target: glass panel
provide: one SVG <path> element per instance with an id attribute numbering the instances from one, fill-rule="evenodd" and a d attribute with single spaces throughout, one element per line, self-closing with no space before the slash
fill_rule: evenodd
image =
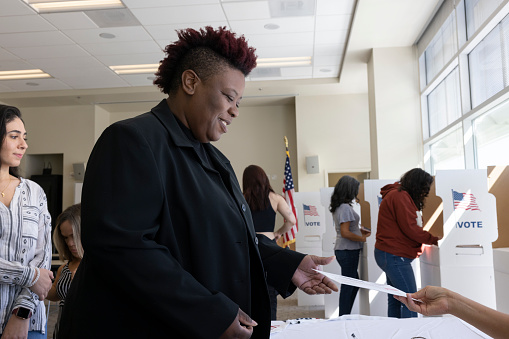
<path id="1" fill-rule="evenodd" d="M 459 83 L 459 72 L 457 67 L 427 96 L 428 104 L 429 126 L 430 137 L 453 122 L 457 119 L 461 117 L 461 107 Z"/>
<path id="2" fill-rule="evenodd" d="M 473 107 L 477 106 L 504 88 L 504 77 L 502 63 L 502 36 L 501 25 L 497 25 L 486 37 L 484 40 L 479 43 L 469 55 L 470 81 Z"/>
<path id="3" fill-rule="evenodd" d="M 477 30 L 504 0 L 465 0 L 465 6 L 467 26 L 467 31 L 468 39 L 474 35 Z"/>
<path id="4" fill-rule="evenodd" d="M 457 51 L 457 39 L 456 28 L 455 11 L 453 11 L 431 42 L 425 52 L 426 68 L 426 83 L 428 84 L 449 61 L 450 61 Z"/>
<path id="5" fill-rule="evenodd" d="M 474 120 L 474 132 L 477 168 L 487 168 L 487 166 L 502 165 L 509 165 L 509 136 L 509 101 L 506 101 L 505 103 L 488 112 L 480 117 Z"/>
<path id="6" fill-rule="evenodd" d="M 432 173 L 435 174 L 436 170 L 455 169 L 464 169 L 465 167 L 464 154 L 462 129 L 459 123 L 452 131 L 436 142 L 431 145 L 430 148 L 431 161 Z"/>

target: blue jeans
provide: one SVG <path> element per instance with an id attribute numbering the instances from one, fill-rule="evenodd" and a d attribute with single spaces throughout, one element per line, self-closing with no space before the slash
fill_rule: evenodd
<path id="1" fill-rule="evenodd" d="M 408 293 L 413 293 L 417 290 L 415 278 L 411 264 L 413 259 L 397 256 L 380 250 L 375 248 L 374 256 L 378 266 L 385 272 L 387 280 L 387 284 Z M 405 305 L 394 298 L 390 293 L 388 296 L 388 317 L 403 318 L 408 318 L 417 317 L 417 312 L 411 312 Z"/>
<path id="2" fill-rule="evenodd" d="M 341 274 L 344 276 L 359 279 L 358 269 L 360 252 L 360 248 L 356 250 L 335 250 L 336 259 L 341 267 Z M 342 284 L 340 288 L 339 307 L 339 316 L 347 314 L 350 314 L 359 288 L 350 285 Z"/>

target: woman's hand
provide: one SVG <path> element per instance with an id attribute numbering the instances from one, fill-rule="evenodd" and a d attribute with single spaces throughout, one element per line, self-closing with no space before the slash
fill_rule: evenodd
<path id="1" fill-rule="evenodd" d="M 239 307 L 238 313 L 236 317 L 232 323 L 221 336 L 220 339 L 226 339 L 233 338 L 237 339 L 250 338 L 253 332 L 253 327 L 258 324 L 253 320 L 243 311 Z"/>
<path id="2" fill-rule="evenodd" d="M 393 296 L 398 300 L 406 305 L 409 310 L 420 313 L 427 316 L 440 315 L 449 313 L 449 301 L 448 290 L 441 287 L 433 286 L 426 286 L 426 287 L 412 294 L 407 294 L 407 297 L 397 296 Z M 422 302 L 415 302 L 412 298 L 420 300 Z"/>
<path id="3" fill-rule="evenodd" d="M 292 283 L 306 293 L 311 295 L 318 294 L 330 294 L 334 291 L 338 291 L 337 287 L 332 280 L 313 270 L 314 269 L 318 269 L 322 265 L 326 265 L 333 261 L 336 257 L 320 257 L 312 255 L 306 255 L 303 259 L 292 277 Z"/>
<path id="4" fill-rule="evenodd" d="M 52 279 L 54 278 L 53 273 L 52 271 L 43 268 L 39 268 L 40 272 L 40 274 L 39 278 L 35 284 L 31 287 L 30 286 L 31 291 L 38 295 L 39 299 L 41 301 L 45 299 L 52 285 Z"/>
<path id="5" fill-rule="evenodd" d="M 25 339 L 27 338 L 30 321 L 29 319 L 21 319 L 14 315 L 11 315 L 3 332 L 1 335 L 1 339 Z"/>

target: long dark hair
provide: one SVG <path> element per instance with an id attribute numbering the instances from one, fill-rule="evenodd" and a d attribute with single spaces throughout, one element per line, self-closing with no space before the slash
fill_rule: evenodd
<path id="1" fill-rule="evenodd" d="M 423 170 L 419 168 L 415 168 L 410 170 L 403 175 L 400 180 L 400 186 L 399 191 L 404 190 L 409 193 L 416 206 L 419 210 L 423 210 L 425 199 L 428 195 L 432 184 L 434 180 L 430 174 Z"/>
<path id="2" fill-rule="evenodd" d="M 7 133 L 6 126 L 7 124 L 17 118 L 19 118 L 22 122 L 21 114 L 20 110 L 14 106 L 0 105 L 0 138 L 2 146 Z M 9 167 L 9 173 L 14 176 L 19 178 L 19 167 Z"/>
<path id="3" fill-rule="evenodd" d="M 270 202 L 269 197 L 269 193 L 274 191 L 271 186 L 268 177 L 263 169 L 256 165 L 251 165 L 246 167 L 243 173 L 243 194 L 249 206 L 252 211 L 260 211 L 267 208 Z"/>
<path id="4" fill-rule="evenodd" d="M 341 204 L 346 203 L 351 206 L 353 200 L 357 197 L 359 190 L 360 182 L 353 177 L 346 175 L 339 179 L 335 186 L 333 193 L 331 197 L 331 201 L 329 209 L 331 213 L 334 213 L 335 211 Z"/>

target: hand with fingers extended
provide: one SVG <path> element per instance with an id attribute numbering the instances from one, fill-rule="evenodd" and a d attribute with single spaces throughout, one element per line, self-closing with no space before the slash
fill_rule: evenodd
<path id="1" fill-rule="evenodd" d="M 329 257 L 320 257 L 312 255 L 306 255 L 295 272 L 292 278 L 292 283 L 296 285 L 300 289 L 306 293 L 311 295 L 318 294 L 330 294 L 334 291 L 338 291 L 337 287 L 332 280 L 313 270 L 314 269 L 318 269 L 322 265 L 326 265 L 335 260 L 335 256 Z"/>
<path id="2" fill-rule="evenodd" d="M 239 339 L 250 338 L 252 335 L 254 326 L 257 326 L 257 323 L 253 320 L 243 311 L 239 307 L 238 313 L 236 317 L 232 323 L 220 337 L 220 339 Z"/>

